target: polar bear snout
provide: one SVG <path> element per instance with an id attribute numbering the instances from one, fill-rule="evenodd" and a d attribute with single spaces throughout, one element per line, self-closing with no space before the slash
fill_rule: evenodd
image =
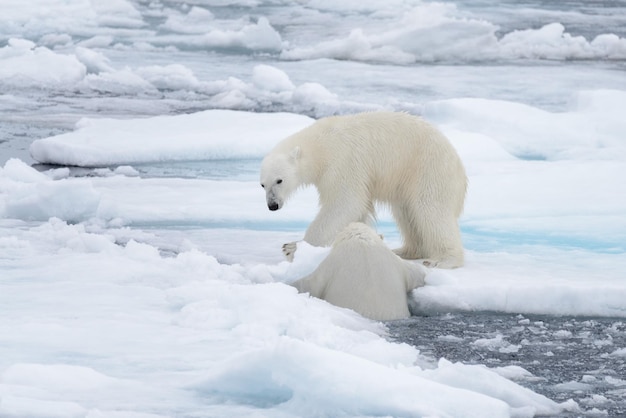
<path id="1" fill-rule="evenodd" d="M 274 202 L 268 202 L 268 209 L 271 211 L 275 211 L 279 209 L 280 209 L 280 207 L 278 203 Z"/>
<path id="2" fill-rule="evenodd" d="M 270 211 L 274 211 L 279 210 L 282 206 L 282 199 L 276 195 L 275 190 L 271 189 L 267 191 L 266 200 L 268 208 Z"/>

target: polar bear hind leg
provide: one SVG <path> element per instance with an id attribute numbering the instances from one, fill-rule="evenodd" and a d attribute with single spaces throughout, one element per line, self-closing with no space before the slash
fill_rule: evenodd
<path id="1" fill-rule="evenodd" d="M 448 212 L 449 210 L 436 207 L 437 206 L 419 207 L 409 205 L 392 206 L 392 212 L 403 239 L 403 246 L 393 251 L 402 258 L 413 260 L 421 260 L 427 267 L 455 268 L 463 265 L 464 259 L 462 243 L 456 217 Z"/>

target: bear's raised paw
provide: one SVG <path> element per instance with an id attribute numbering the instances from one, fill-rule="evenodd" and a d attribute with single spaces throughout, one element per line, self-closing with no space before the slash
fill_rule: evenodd
<path id="1" fill-rule="evenodd" d="M 282 247 L 282 251 L 285 256 L 287 260 L 287 261 L 292 262 L 294 258 L 296 249 L 297 249 L 297 242 L 292 242 L 288 243 L 284 243 Z"/>

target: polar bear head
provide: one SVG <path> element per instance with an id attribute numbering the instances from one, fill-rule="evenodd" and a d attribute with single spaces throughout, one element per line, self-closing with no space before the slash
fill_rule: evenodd
<path id="1" fill-rule="evenodd" d="M 288 198 L 302 183 L 301 179 L 299 178 L 298 161 L 300 154 L 300 149 L 297 147 L 288 153 L 272 152 L 265 157 L 261 165 L 260 178 L 261 186 L 265 189 L 267 205 L 269 210 L 274 211 L 280 209 Z"/>

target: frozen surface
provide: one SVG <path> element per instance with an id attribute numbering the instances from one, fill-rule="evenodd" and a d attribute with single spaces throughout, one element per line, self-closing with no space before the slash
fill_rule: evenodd
<path id="1" fill-rule="evenodd" d="M 108 166 L 75 177 L 68 167 L 39 172 L 17 159 L 8 160 L 0 173 L 0 213 L 4 232 L 3 302 L 10 314 L 3 320 L 7 330 L 20 325 L 25 311 L 34 316 L 23 334 L 12 335 L 10 347 L 39 346 L 33 355 L 55 360 L 74 352 L 67 361 L 107 380 L 112 404 L 95 398 L 85 404 L 72 388 L 55 397 L 59 409 L 120 408 L 119 386 L 152 374 L 150 358 L 169 370 L 151 378 L 153 392 L 141 394 L 148 399 L 162 391 L 175 391 L 181 399 L 139 411 L 173 413 L 175 407 L 190 415 L 205 401 L 218 411 L 229 411 L 233 403 L 242 409 L 268 408 L 279 416 L 298 415 L 315 407 L 322 414 L 374 415 L 381 411 L 402 415 L 480 416 L 480 410 L 501 411 L 500 415 L 547 414 L 579 408 L 573 403 L 557 404 L 511 382 L 499 382 L 493 371 L 444 362 L 436 366 L 410 347 L 384 341 L 384 329 L 353 314 L 305 296 L 284 285 L 312 271 L 326 252 L 301 245 L 294 265 L 281 261 L 280 244 L 299 238 L 316 211 L 316 191 L 305 188 L 279 213 L 267 212 L 255 170 L 231 178 L 206 175 L 194 178 L 142 176 L 146 162 L 162 160 L 160 149 L 171 145 L 168 140 L 157 141 L 164 119 L 173 132 L 186 131 L 177 159 L 191 160 L 197 151 L 187 154 L 185 143 L 200 143 L 204 155 L 220 157 L 226 143 L 230 160 L 250 158 L 250 138 L 215 122 L 220 139 L 201 141 L 207 126 L 188 122 L 192 117 L 244 127 L 252 118 L 265 125 L 309 124 L 311 120 L 287 114 L 250 114 L 228 111 L 206 111 L 199 114 L 132 120 L 101 120 L 109 132 L 131 132 L 118 146 L 102 147 L 99 155 Z M 426 286 L 412 293 L 416 312 L 483 311 L 626 317 L 626 288 L 623 284 L 624 259 L 625 164 L 619 157 L 619 142 L 612 153 L 594 156 L 592 143 L 588 153 L 562 156 L 538 142 L 535 146 L 552 159 L 526 160 L 505 150 L 516 138 L 493 138 L 462 123 L 462 111 L 451 108 L 444 114 L 459 111 L 458 124 L 451 128 L 440 119 L 465 162 L 470 178 L 469 198 L 462 223 L 468 248 L 467 267 L 452 271 L 431 271 Z M 84 121 L 76 132 L 33 142 L 33 156 L 46 155 L 46 162 L 63 164 L 68 154 L 75 164 L 94 165 L 92 149 L 108 142 Z M 17 350 L 3 358 L 15 358 L 4 379 L 10 408 L 30 408 L 33 391 L 14 399 L 14 386 L 45 385 L 40 378 L 27 376 L 33 370 L 59 377 L 68 373 L 47 368 Z M 391 247 L 399 241 L 389 215 L 382 211 L 379 224 Z M 512 348 L 496 338 L 475 341 L 476 346 Z M 312 394 L 309 389 L 338 386 L 351 388 L 345 394 L 321 389 Z M 162 358 L 163 354 L 185 350 L 185 360 Z M 317 377 L 317 369 L 337 370 L 341 373 Z M 269 147 L 274 139 L 260 139 L 255 146 Z M 614 199 L 604 202 L 601 197 L 615 191 Z M 131 352 L 119 352 L 113 347 L 130 346 Z M 141 160 L 135 169 L 123 164 Z M 35 308 L 25 306 L 24 296 Z M 459 387 L 471 392 L 456 393 Z"/>
<path id="2" fill-rule="evenodd" d="M 290 114 L 261 114 L 215 110 L 175 116 L 163 116 L 140 120 L 83 119 L 78 123 L 75 131 L 57 136 L 36 141 L 30 147 L 31 156 L 39 162 L 60 165 L 68 165 L 85 167 L 168 161 L 218 160 L 259 158 L 266 154 L 278 140 L 308 126 L 313 120 L 305 116 Z"/>
<path id="3" fill-rule="evenodd" d="M 460 152 L 470 176 L 468 199 L 462 225 L 477 253 L 469 253 L 467 268 L 452 272 L 436 271 L 428 278 L 429 286 L 415 292 L 416 300 L 423 310 L 463 309 L 556 314 L 626 316 L 626 289 L 622 284 L 626 230 L 625 144 L 621 137 L 623 118 L 609 109 L 626 107 L 626 95 L 616 92 L 581 93 L 583 103 L 570 112 L 556 114 L 515 104 L 480 100 L 456 100 L 436 102 L 426 108 L 426 115 L 439 122 Z M 8 217 L 43 221 L 52 216 L 71 221 L 97 219 L 127 224 L 190 223 L 228 227 L 249 224 L 261 229 L 283 228 L 293 225 L 304 227 L 316 214 L 316 191 L 306 188 L 278 215 L 267 211 L 254 173 L 236 180 L 127 177 L 113 173 L 95 178 L 62 178 L 55 181 L 13 160 L 5 165 L 4 175 L 11 178 L 12 191 L 3 203 Z M 179 144 L 171 154 L 172 159 L 192 160 L 198 156 L 240 160 L 263 153 L 277 140 L 270 129 L 263 130 L 270 137 L 254 140 L 238 131 L 240 126 L 250 126 L 250 116 L 261 126 L 291 126 L 296 130 L 310 123 L 310 119 L 284 114 L 253 114 L 224 111 L 207 111 L 198 114 L 137 120 L 83 122 L 75 132 L 34 142 L 31 148 L 34 158 L 45 155 L 43 162 L 61 164 L 81 165 L 94 165 L 94 154 L 101 158 L 100 164 L 161 161 L 173 144 Z M 557 133 L 558 144 L 542 136 L 549 126 L 565 126 L 560 119 L 576 121 L 582 127 Z M 486 251 L 481 241 L 495 240 L 503 254 Z M 492 114 L 496 107 L 506 116 L 491 124 L 483 114 Z M 526 244 L 544 249 L 530 256 L 518 249 Z M 603 122 L 593 137 L 582 132 L 585 126 L 600 125 L 595 118 Z M 109 140 L 98 132 L 123 132 L 128 136 Z M 186 135 L 181 142 L 167 134 L 185 129 Z M 383 211 L 380 218 L 383 227 L 390 227 L 392 219 Z M 530 120 L 525 132 L 519 133 L 521 120 Z M 394 230 L 388 238 L 394 246 L 398 237 Z M 526 265 L 526 269 L 507 269 L 505 265 Z M 20 182 L 20 174 L 28 177 L 28 182 Z M 218 134 L 206 137 L 207 130 Z"/>
<path id="4" fill-rule="evenodd" d="M 485 416 L 600 416 L 623 410 L 623 320 L 626 316 L 626 127 L 622 113 L 626 106 L 626 2 L 501 2 L 345 1 L 162 1 L 4 0 L 0 17 L 0 392 L 0 417 L 136 418 L 234 416 Z M 280 245 L 300 239 L 317 210 L 316 190 L 304 188 L 278 214 L 267 211 L 258 181 L 260 158 L 275 142 L 326 115 L 379 109 L 409 111 L 436 123 L 452 141 L 466 165 L 470 183 L 462 227 L 468 265 L 453 271 L 433 270 L 411 300 L 419 327 L 375 323 L 296 292 L 287 284 L 315 269 L 327 251 L 300 245 L 294 264 L 283 262 Z M 596 369 L 572 376 L 555 372 L 565 359 L 559 346 L 583 358 L 598 354 Z M 378 228 L 391 248 L 399 244 L 399 235 L 388 212 L 381 210 Z M 555 331 L 528 319 L 533 315 L 570 317 Z M 427 336 L 450 347 L 467 346 L 467 350 L 437 351 L 423 340 Z M 552 355 L 515 363 L 515 359 L 548 347 Z M 446 330 L 428 335 L 427 326 L 441 317 Z M 510 314 L 514 326 L 505 333 L 497 317 Z M 595 316 L 606 327 L 596 334 L 594 325 L 580 316 Z"/>

